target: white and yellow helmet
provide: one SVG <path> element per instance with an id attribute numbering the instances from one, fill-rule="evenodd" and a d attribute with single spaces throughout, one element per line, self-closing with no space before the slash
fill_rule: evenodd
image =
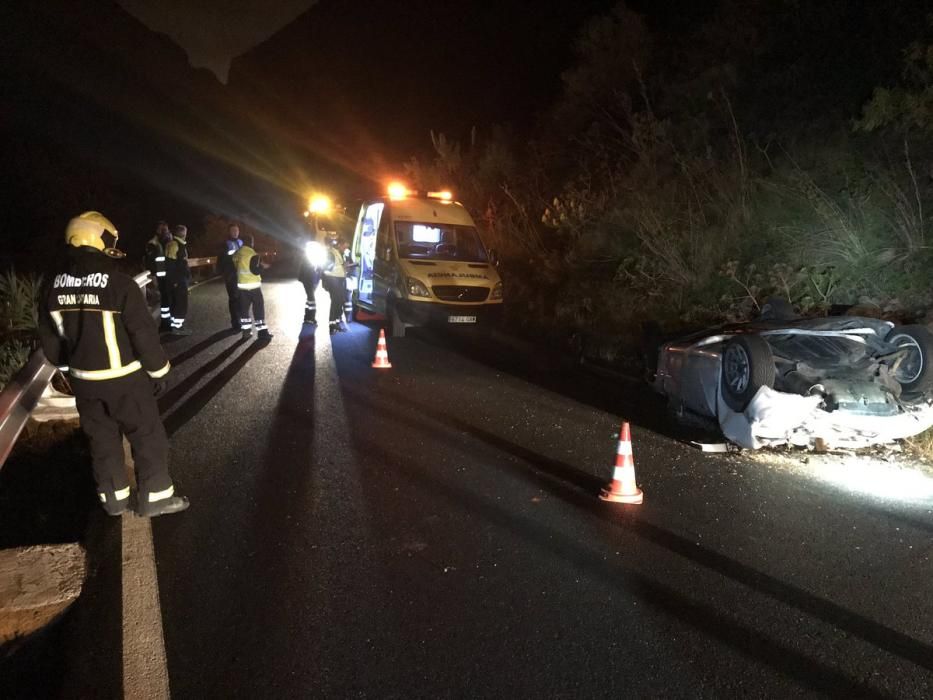
<path id="1" fill-rule="evenodd" d="M 89 246 L 103 252 L 111 257 L 122 258 L 126 254 L 116 249 L 118 231 L 111 221 L 101 213 L 94 211 L 87 211 L 71 219 L 67 225 L 65 235 L 66 243 L 75 247 Z"/>

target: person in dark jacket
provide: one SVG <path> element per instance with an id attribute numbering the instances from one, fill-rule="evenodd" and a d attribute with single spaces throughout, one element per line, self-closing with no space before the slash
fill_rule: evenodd
<path id="1" fill-rule="evenodd" d="M 165 246 L 168 285 L 171 302 L 171 334 L 183 336 L 192 334 L 190 330 L 184 327 L 188 309 L 188 301 L 190 274 L 186 242 L 187 228 L 183 225 L 175 225 L 173 237 Z"/>
<path id="2" fill-rule="evenodd" d="M 269 332 L 265 322 L 264 305 L 264 300 L 261 287 L 261 269 L 267 266 L 262 263 L 260 257 L 253 248 L 254 242 L 253 236 L 248 236 L 246 243 L 233 255 L 233 260 L 237 273 L 237 284 L 240 301 L 240 326 L 243 339 L 249 339 L 254 324 L 256 328 L 258 340 L 266 342 L 270 341 L 273 337 Z M 249 312 L 252 308 L 252 318 Z"/>
<path id="3" fill-rule="evenodd" d="M 117 229 L 99 212 L 86 212 L 68 222 L 65 237 L 70 249 L 67 260 L 53 277 L 49 289 L 41 303 L 38 328 L 43 351 L 50 362 L 69 374 L 82 429 L 89 439 L 98 497 L 108 515 L 121 515 L 130 503 L 130 482 L 124 462 L 123 435 L 128 439 L 133 451 L 138 487 L 138 514 L 148 517 L 183 511 L 189 506 L 188 499 L 174 495 L 174 486 L 168 470 L 168 442 L 154 395 L 164 392 L 170 367 L 141 290 L 132 278 L 118 270 L 112 259 L 124 255 L 116 250 Z"/>
<path id="4" fill-rule="evenodd" d="M 223 245 L 222 249 L 218 252 L 217 265 L 218 271 L 224 281 L 228 297 L 228 306 L 232 330 L 240 330 L 240 312 L 239 289 L 237 283 L 237 269 L 233 262 L 233 257 L 242 246 L 243 242 L 240 238 L 239 226 L 231 223 L 228 227 L 228 236 Z"/>
<path id="5" fill-rule="evenodd" d="M 159 329 L 163 332 L 171 331 L 171 320 L 170 309 L 171 303 L 164 246 L 171 238 L 167 223 L 161 220 L 157 225 L 156 233 L 147 241 L 145 249 L 145 261 L 146 267 L 152 275 L 156 283 L 160 299 L 160 320 Z"/>

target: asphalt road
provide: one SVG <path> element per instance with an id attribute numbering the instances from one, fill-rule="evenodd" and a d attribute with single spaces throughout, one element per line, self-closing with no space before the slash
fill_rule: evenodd
<path id="1" fill-rule="evenodd" d="M 173 697 L 786 697 L 804 695 L 933 697 L 933 474 L 901 460 L 703 454 L 678 439 L 658 403 L 640 384 L 599 377 L 560 363 L 546 352 L 489 338 L 419 332 L 389 342 L 390 370 L 371 369 L 379 325 L 354 325 L 335 337 L 301 324 L 303 293 L 297 282 L 274 282 L 264 287 L 273 342 L 265 347 L 226 333 L 223 287 L 211 283 L 194 291 L 190 323 L 196 334 L 170 344 L 172 388 L 161 403 L 172 440 L 172 466 L 177 488 L 193 501 L 189 512 L 152 522 L 168 672 Z M 62 696 L 103 697 L 120 694 L 119 530 L 97 515 L 94 554 L 97 565 L 86 596 L 66 622 Z M 610 477 L 621 417 L 632 421 L 636 470 L 646 498 L 642 506 L 606 505 L 595 496 Z M 849 484 L 840 474 L 862 474 L 870 486 Z M 879 486 L 908 482 L 906 493 Z"/>

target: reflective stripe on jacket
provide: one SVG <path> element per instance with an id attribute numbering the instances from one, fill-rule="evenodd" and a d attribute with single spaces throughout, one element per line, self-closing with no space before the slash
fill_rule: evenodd
<path id="1" fill-rule="evenodd" d="M 261 285 L 261 277 L 258 273 L 259 267 L 259 259 L 255 250 L 249 246 L 243 245 L 233 256 L 233 261 L 237 275 L 237 288 L 246 290 L 259 288 Z"/>
<path id="2" fill-rule="evenodd" d="M 163 279 L 166 275 L 166 259 L 164 247 L 158 235 L 154 235 L 146 244 L 145 253 L 145 260 L 146 268 L 155 276 Z"/>

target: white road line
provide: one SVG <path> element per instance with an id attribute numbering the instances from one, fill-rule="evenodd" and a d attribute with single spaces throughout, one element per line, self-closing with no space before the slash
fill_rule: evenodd
<path id="1" fill-rule="evenodd" d="M 169 700 L 170 692 L 151 524 L 151 520 L 129 511 L 122 516 L 122 603 L 123 697 L 132 700 Z M 135 484 L 135 469 L 129 445 L 124 439 L 125 463 L 130 474 L 131 483 Z"/>

